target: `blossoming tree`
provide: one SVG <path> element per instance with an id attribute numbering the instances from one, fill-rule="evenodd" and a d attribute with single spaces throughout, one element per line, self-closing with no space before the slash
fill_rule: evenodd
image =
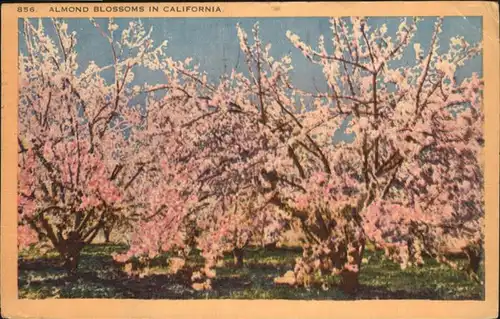
<path id="1" fill-rule="evenodd" d="M 318 48 L 314 49 L 289 32 L 288 39 L 312 62 L 323 67 L 328 92 L 311 95 L 316 101 L 342 117 L 356 137 L 352 143 L 342 142 L 328 148 L 334 168 L 331 172 L 322 170 L 309 180 L 308 192 L 295 198 L 293 205 L 307 217 L 306 223 L 312 237 L 311 248 L 305 250 L 303 260 L 297 264 L 296 272 L 302 277 L 317 271 L 333 271 L 341 274 L 345 289 L 352 292 L 357 286 L 365 243 L 370 240 L 377 246 L 385 248 L 388 255 L 405 267 L 411 263 L 422 263 L 422 250 L 444 262 L 445 241 L 451 238 L 462 239 L 476 247 L 480 246 L 484 213 L 481 162 L 483 112 L 481 102 L 482 81 L 475 74 L 459 83 L 455 79 L 455 70 L 480 52 L 480 45 L 470 45 L 461 37 L 452 38 L 448 52 L 440 52 L 440 35 L 442 31 L 442 18 L 437 19 L 432 35 L 425 51 L 413 39 L 420 19 L 402 19 L 394 38 L 388 35 L 386 26 L 370 28 L 365 18 L 331 19 L 333 52 L 327 52 L 324 37 L 320 38 Z M 412 43 L 416 55 L 414 65 L 397 65 Z"/>
<path id="2" fill-rule="evenodd" d="M 140 22 L 132 22 L 122 33 L 120 38 L 116 40 L 117 25 L 111 20 L 105 30 L 95 20 L 90 20 L 109 43 L 113 58 L 112 65 L 98 66 L 92 62 L 83 72 L 78 69 L 75 31 L 69 34 L 66 23 L 53 19 L 50 26 L 56 34 L 50 37 L 42 20 L 36 25 L 30 20 L 24 20 L 24 38 L 27 50 L 19 57 L 19 76 L 20 82 L 19 101 L 19 197 L 20 245 L 48 241 L 61 254 L 69 271 L 73 273 L 77 266 L 81 249 L 93 240 L 98 232 L 108 220 L 126 213 L 134 195 L 131 190 L 144 165 L 138 161 L 136 140 L 128 138 L 124 131 L 133 129 L 140 113 L 130 105 L 135 93 L 130 87 L 135 68 L 157 58 L 162 52 L 163 44 L 155 48 L 150 37 Z M 112 84 L 105 80 L 103 73 L 109 69 L 113 74 Z"/>
<path id="3" fill-rule="evenodd" d="M 228 250 L 234 250 L 237 264 L 241 264 L 242 256 L 238 255 L 243 247 L 249 243 L 251 237 L 257 236 L 255 231 L 259 226 L 261 239 L 263 234 L 268 234 L 267 238 L 275 236 L 271 229 L 277 227 L 272 217 L 256 219 L 252 216 L 266 207 L 267 203 L 259 201 L 255 187 L 258 178 L 269 153 L 275 146 L 268 136 L 272 136 L 268 128 L 260 124 L 261 115 L 254 105 L 248 102 L 249 96 L 245 84 L 241 83 L 242 75 L 234 73 L 215 84 L 208 83 L 205 74 L 199 72 L 197 66 L 190 66 L 190 60 L 178 61 L 167 59 L 162 66 L 168 83 L 144 88 L 150 95 L 144 126 L 149 128 L 142 133 L 143 140 L 148 142 L 149 152 L 158 154 L 158 158 L 163 158 L 175 167 L 173 175 L 177 180 L 182 174 L 188 182 L 179 192 L 183 194 L 185 200 L 190 196 L 198 197 L 198 203 L 189 209 L 185 222 L 194 221 L 195 227 L 200 234 L 195 240 L 201 249 L 209 264 L 213 265 L 218 256 Z M 159 98 L 153 93 L 167 92 Z M 253 208 L 249 208 L 250 202 Z"/>

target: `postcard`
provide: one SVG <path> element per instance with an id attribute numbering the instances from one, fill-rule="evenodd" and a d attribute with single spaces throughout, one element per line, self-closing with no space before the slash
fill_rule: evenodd
<path id="1" fill-rule="evenodd" d="M 114 3 L 2 4 L 2 96 L 1 313 L 7 318 L 491 318 L 498 316 L 499 146 L 499 32 L 498 5 L 491 2 L 405 2 Z"/>

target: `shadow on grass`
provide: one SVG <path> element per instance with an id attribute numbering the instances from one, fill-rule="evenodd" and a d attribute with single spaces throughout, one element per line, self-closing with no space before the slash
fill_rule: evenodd
<path id="1" fill-rule="evenodd" d="M 231 256 L 225 257 L 225 266 L 217 269 L 217 277 L 213 279 L 211 291 L 201 292 L 191 289 L 190 280 L 192 269 L 201 267 L 203 261 L 199 258 L 194 258 L 194 263 L 190 265 L 191 269 L 183 269 L 176 274 L 158 273 L 142 277 L 130 277 L 112 260 L 111 253 L 126 251 L 126 245 L 101 244 L 88 246 L 82 253 L 77 275 L 71 277 L 67 275 L 56 255 L 36 256 L 19 256 L 19 298 L 35 299 L 54 298 L 115 298 L 152 299 L 209 299 L 213 298 L 230 299 L 304 299 L 314 300 L 393 299 L 480 300 L 484 298 L 483 287 L 467 279 L 465 275 L 454 271 L 432 262 L 423 267 L 402 270 L 396 265 L 383 259 L 377 254 L 371 253 L 372 261 L 364 266 L 360 277 L 361 288 L 356 296 L 346 296 L 336 286 L 326 291 L 319 289 L 309 289 L 298 287 L 278 286 L 273 283 L 273 279 L 292 269 L 296 257 L 300 256 L 300 249 L 278 249 L 268 250 L 250 249 L 246 251 L 244 268 L 234 268 L 231 263 Z M 165 270 L 165 255 L 154 264 L 156 268 Z"/>

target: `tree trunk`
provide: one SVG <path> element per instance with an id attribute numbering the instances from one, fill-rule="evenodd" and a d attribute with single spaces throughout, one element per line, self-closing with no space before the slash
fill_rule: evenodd
<path id="1" fill-rule="evenodd" d="M 271 243 L 264 245 L 264 249 L 267 251 L 275 251 L 277 248 L 277 244 L 278 243 L 274 242 L 272 243 Z"/>
<path id="2" fill-rule="evenodd" d="M 74 251 L 70 253 L 69 253 L 64 256 L 64 266 L 66 270 L 69 275 L 73 275 L 76 274 L 80 256 L 80 251 Z"/>
<path id="3" fill-rule="evenodd" d="M 363 255 L 364 254 L 365 244 L 364 240 L 358 241 L 351 243 L 352 247 L 347 253 L 348 258 L 344 268 L 341 273 L 341 289 L 347 294 L 354 294 L 358 291 L 359 287 L 359 274 L 360 274 Z"/>
<path id="4" fill-rule="evenodd" d="M 80 254 L 85 244 L 80 238 L 76 232 L 70 232 L 67 239 L 62 242 L 58 245 L 58 250 L 64 260 L 64 266 L 69 275 L 73 275 L 76 273 L 80 257 Z"/>
<path id="5" fill-rule="evenodd" d="M 341 274 L 341 282 L 340 286 L 343 292 L 347 294 L 355 294 L 359 288 L 359 271 L 352 271 L 345 269 L 344 269 Z"/>
<path id="6" fill-rule="evenodd" d="M 480 267 L 481 259 L 481 248 L 477 249 L 468 246 L 464 250 L 464 251 L 468 258 L 468 264 L 466 270 L 470 278 L 471 278 L 479 282 L 480 281 L 479 276 L 478 277 Z"/>
<path id="7" fill-rule="evenodd" d="M 107 228 L 109 227 L 104 227 L 103 230 L 104 235 L 105 239 L 105 243 L 110 243 L 110 237 L 111 231 L 111 227 Z"/>
<path id="8" fill-rule="evenodd" d="M 105 243 L 110 243 L 110 236 L 113 229 L 115 225 L 116 221 L 115 217 L 111 216 L 107 222 L 103 226 L 103 231 L 105 239 Z"/>
<path id="9" fill-rule="evenodd" d="M 235 267 L 239 268 L 243 267 L 244 257 L 244 253 L 243 249 L 237 248 L 236 247 L 233 251 L 233 254 Z"/>

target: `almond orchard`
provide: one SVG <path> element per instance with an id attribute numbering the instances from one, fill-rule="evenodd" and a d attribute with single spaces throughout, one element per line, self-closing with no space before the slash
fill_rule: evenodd
<path id="1" fill-rule="evenodd" d="M 248 257 L 257 262 L 259 258 L 247 251 L 273 251 L 286 244 L 286 234 L 298 234 L 292 264 L 267 280 L 276 287 L 290 286 L 362 295 L 364 286 L 359 282 L 365 268 L 369 268 L 374 252 L 404 270 L 430 267 L 426 263 L 439 264 L 453 272 L 467 274 L 466 279 L 481 285 L 484 210 L 482 78 L 476 73 L 458 82 L 454 73 L 468 61 L 482 54 L 481 43 L 469 43 L 461 36 L 442 38 L 442 18 L 436 18 L 426 43 L 416 43 L 415 36 L 422 18 L 401 18 L 395 34 L 389 35 L 387 25 L 373 26 L 366 18 L 331 18 L 330 31 L 313 43 L 307 43 L 291 30 L 282 37 L 311 64 L 322 69 L 323 90 L 312 92 L 296 86 L 290 77 L 295 65 L 290 55 L 272 56 L 272 43 L 263 43 L 258 22 L 250 31 L 237 24 L 235 32 L 245 64 L 245 71 L 230 70 L 213 79 L 188 57 L 178 61 L 169 56 L 167 40 L 159 44 L 140 20 L 130 22 L 123 30 L 111 18 L 106 26 L 91 18 L 90 23 L 107 42 L 113 64 L 101 65 L 91 62 L 83 69 L 78 63 L 78 33 L 68 31 L 68 23 L 57 19 L 50 20 L 51 32 L 40 22 L 23 20 L 22 39 L 27 49 L 19 55 L 19 141 L 18 249 L 36 251 L 42 256 L 55 253 L 69 276 L 79 276 L 85 249 L 90 249 L 101 231 L 126 234 L 125 248 L 107 253 L 113 265 L 131 277 L 144 277 L 159 260 L 194 291 L 216 291 L 219 274 L 226 267 L 245 269 Z M 163 84 L 134 83 L 135 74 L 149 71 L 163 73 Z M 334 141 L 333 136 L 342 126 L 354 139 Z M 454 245 L 464 256 L 460 262 L 450 256 L 450 245 Z M 406 51 L 414 50 L 413 63 L 401 62 Z"/>

